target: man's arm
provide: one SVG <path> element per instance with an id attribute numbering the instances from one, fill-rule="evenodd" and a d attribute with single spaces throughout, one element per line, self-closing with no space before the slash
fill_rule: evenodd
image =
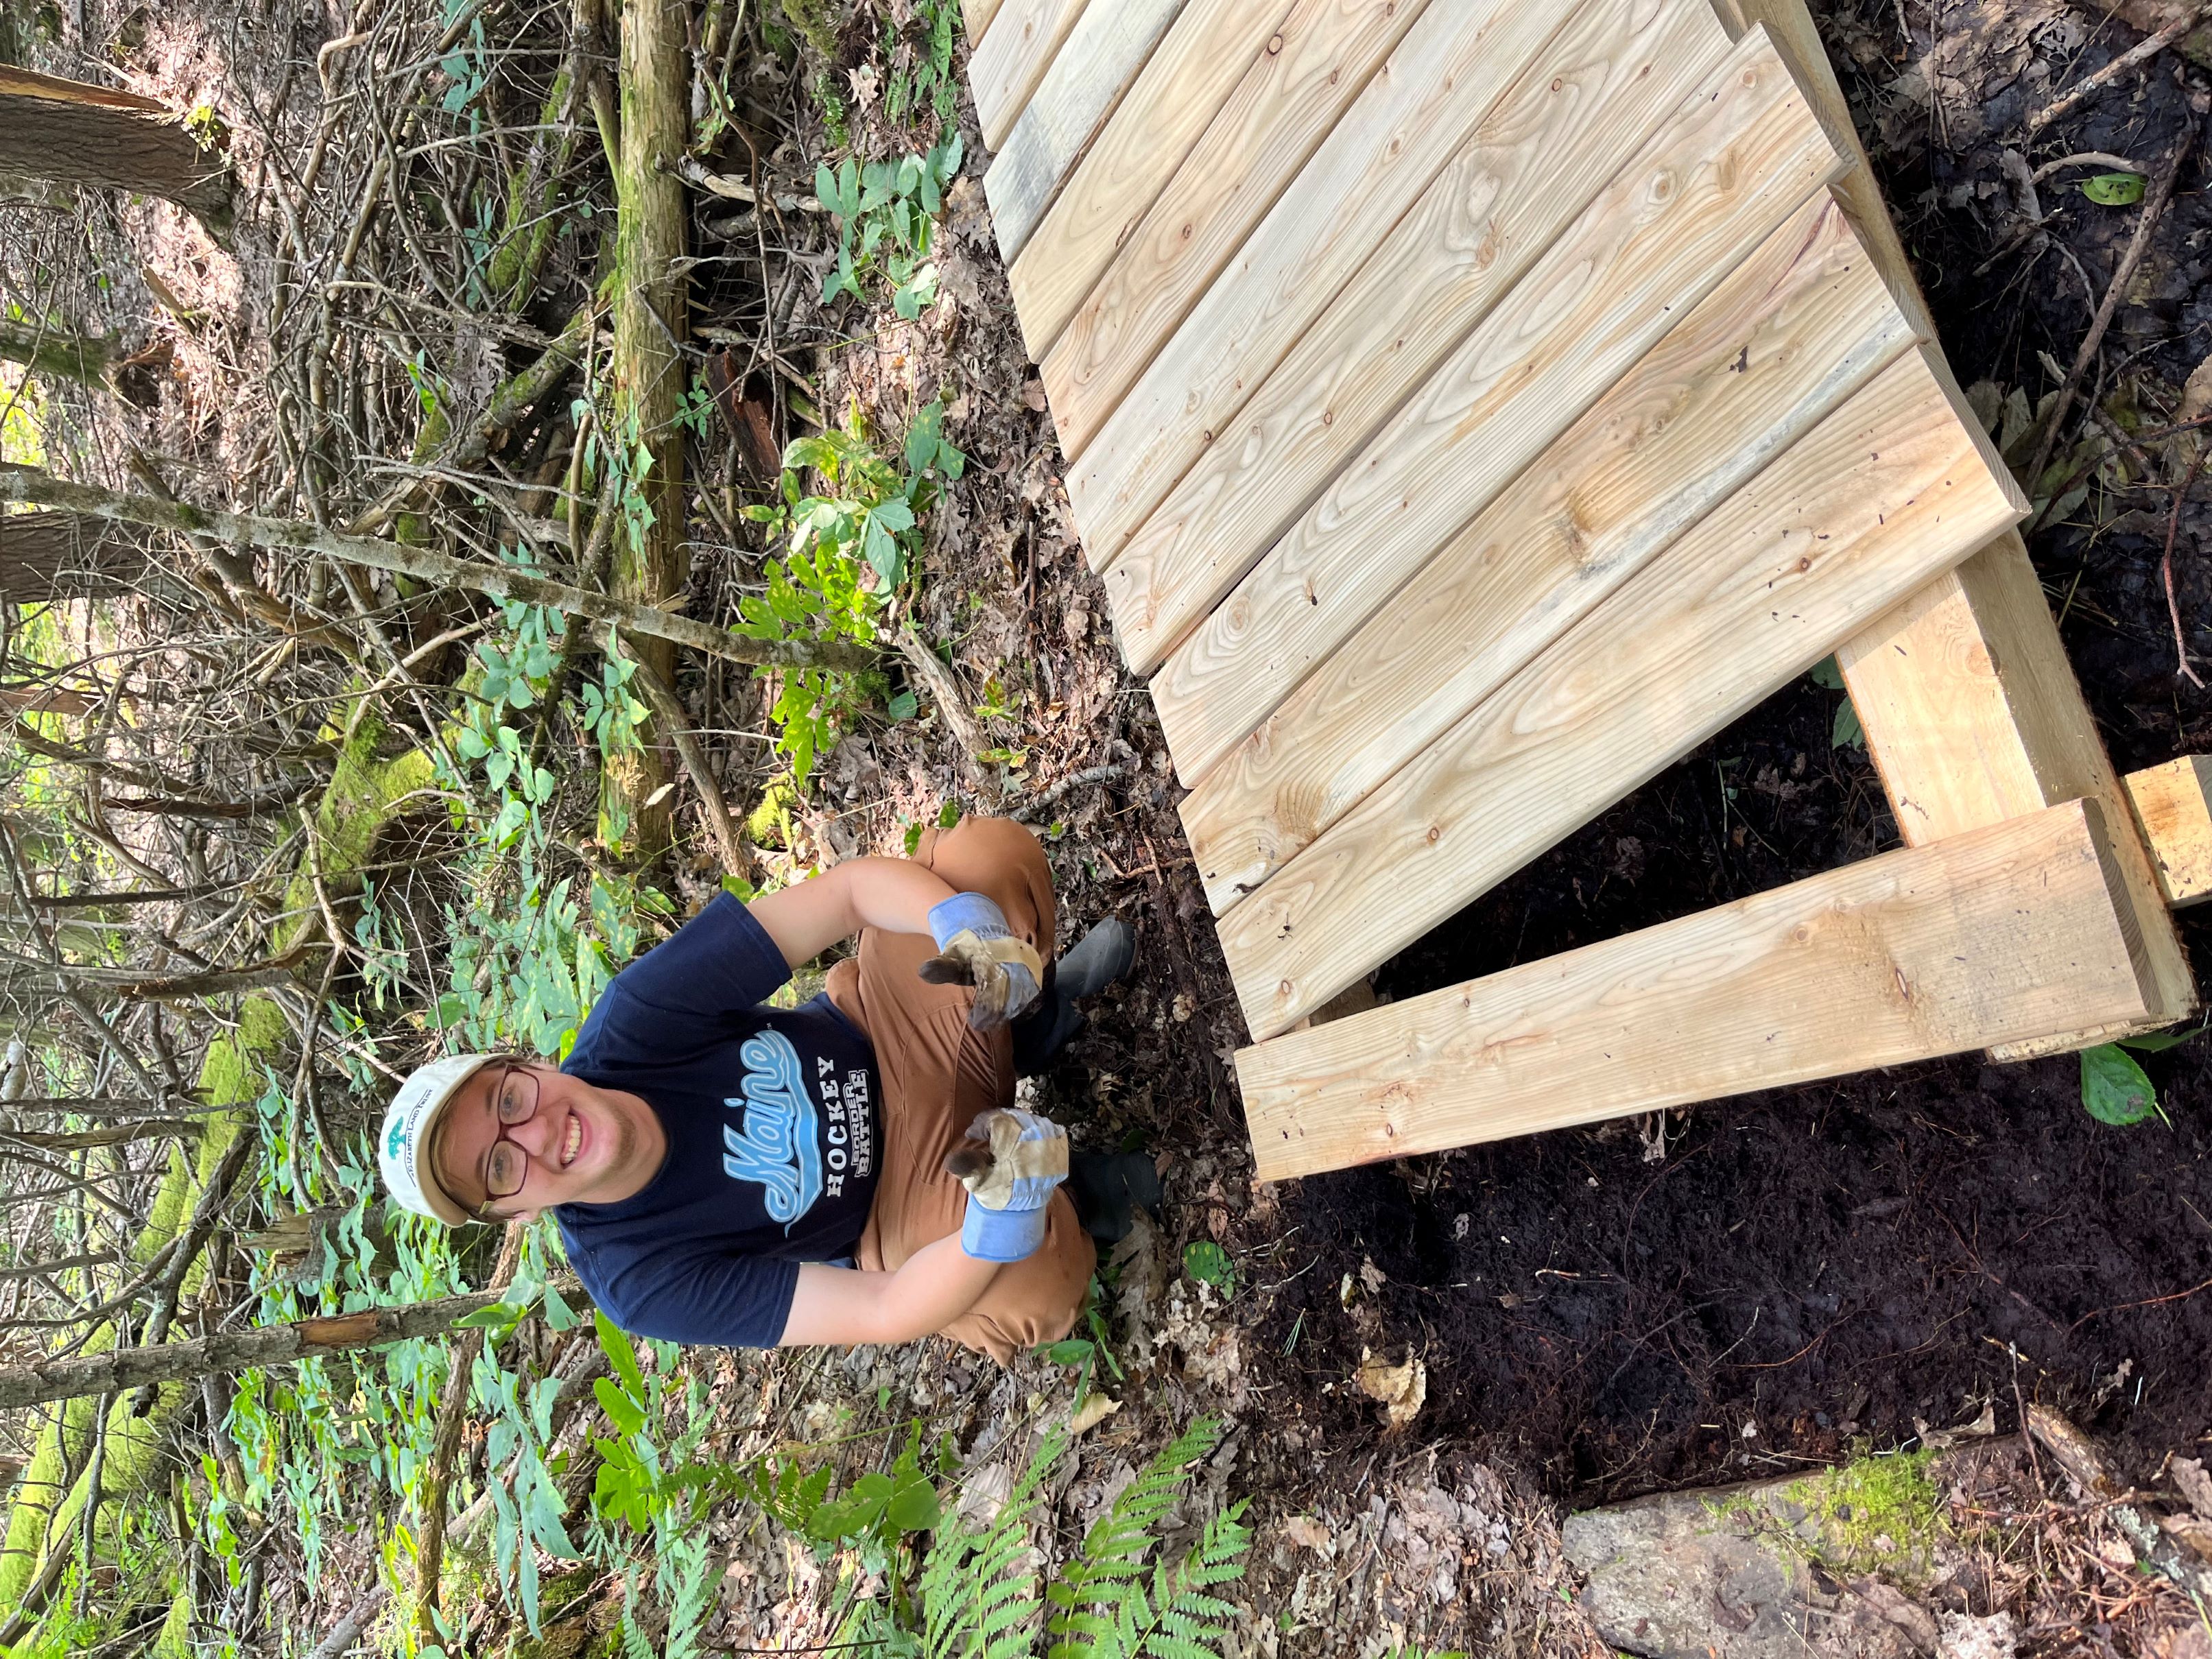
<path id="1" fill-rule="evenodd" d="M 930 933 L 930 908 L 953 896 L 954 890 L 922 865 L 902 859 L 866 857 L 849 860 L 817 876 L 751 901 L 748 909 L 793 968 L 811 961 L 828 947 L 858 933 L 863 927 L 924 935 Z"/>
<path id="2" fill-rule="evenodd" d="M 781 1346 L 902 1342 L 938 1332 L 974 1307 L 990 1285 L 1001 1264 L 968 1256 L 957 1233 L 925 1247 L 895 1272 L 870 1272 L 802 1263 Z"/>

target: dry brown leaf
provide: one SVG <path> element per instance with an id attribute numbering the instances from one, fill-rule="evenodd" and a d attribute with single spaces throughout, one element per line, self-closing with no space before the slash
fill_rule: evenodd
<path id="1" fill-rule="evenodd" d="M 2196 1459 L 2175 1459 L 2170 1468 L 2177 1486 L 2199 1516 L 2212 1522 L 2212 1475 L 2208 1475 L 2203 1461 Z"/>
<path id="2" fill-rule="evenodd" d="M 1070 1416 L 1067 1432 L 1071 1438 L 1079 1436 L 1121 1408 L 1121 1402 L 1094 1392 Z"/>
<path id="3" fill-rule="evenodd" d="M 1328 1529 L 1311 1517 L 1301 1515 L 1288 1517 L 1282 1522 L 1282 1531 L 1286 1540 L 1297 1546 L 1319 1552 L 1327 1552 L 1332 1541 Z"/>
<path id="4" fill-rule="evenodd" d="M 1355 1378 L 1361 1391 L 1384 1406 L 1387 1425 L 1393 1429 L 1402 1428 L 1418 1415 L 1427 1397 L 1425 1366 L 1418 1357 L 1410 1357 L 1402 1365 L 1392 1366 L 1375 1358 L 1370 1351 L 1363 1350 L 1363 1359 Z"/>

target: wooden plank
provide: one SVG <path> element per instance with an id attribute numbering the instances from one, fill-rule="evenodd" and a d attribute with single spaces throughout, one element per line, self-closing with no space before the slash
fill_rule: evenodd
<path id="1" fill-rule="evenodd" d="M 2145 973 L 2097 804 L 2082 800 L 1856 864 L 1706 912 L 1263 1043 L 1235 1057 L 1261 1180 L 1276 1180 L 1965 1052 L 2069 1022 L 2126 1020 L 2146 1006 Z"/>
<path id="2" fill-rule="evenodd" d="M 1040 367 L 1062 448 L 1070 461 L 1079 458 L 1139 378 L 1358 99 L 1371 88 L 1374 75 L 1426 11 L 1428 0 L 1299 0 L 1281 31 L 1285 45 L 1257 61 L 1073 318 Z"/>
<path id="3" fill-rule="evenodd" d="M 2169 907 L 2179 908 L 2212 898 L 2212 757 L 2190 756 L 2128 775 L 2124 783 L 2138 823 L 2153 853 L 2163 895 Z"/>
<path id="4" fill-rule="evenodd" d="M 2094 796 L 2102 805 L 2159 991 L 2147 1030 L 2185 1018 L 2197 1006 L 2197 988 L 2154 868 L 2085 703 L 2021 538 L 2010 531 L 1839 653 L 1847 684 L 1907 845 L 1919 844 L 1940 822 L 1961 830 L 2077 796 Z M 1838 187 L 1870 252 L 1910 319 L 1928 330 L 1926 304 L 1852 126 L 1850 112 L 1803 0 L 1716 0 L 1716 9 L 1732 33 L 1763 23 L 1856 166 Z M 2109 1041 L 2127 1030 L 2090 1030 L 2002 1048 L 1993 1059 L 2022 1059 Z M 1935 684 L 1917 684 L 1923 672 L 1936 676 Z"/>
<path id="5" fill-rule="evenodd" d="M 969 57 L 969 81 L 987 148 L 995 153 L 1006 140 L 1085 9 L 1086 0 L 1006 0 L 992 27 Z"/>
<path id="6" fill-rule="evenodd" d="M 971 52 L 983 41 L 990 26 L 1000 9 L 1002 0 L 963 0 L 963 21 L 967 38 Z"/>
<path id="7" fill-rule="evenodd" d="M 1192 785 L 1258 725 L 1313 667 L 1385 602 L 1752 251 L 1813 195 L 1841 164 L 1779 60 L 1754 31 L 1631 165 L 1622 167 L 1515 289 L 1167 661 L 1151 690 L 1182 781 Z"/>
<path id="8" fill-rule="evenodd" d="M 1329 481 L 1515 285 L 1620 168 L 1729 57 L 1731 43 L 1705 7 L 1638 0 L 1588 0 L 1545 47 L 1376 252 L 1132 539 L 1105 574 L 1121 645 L 1132 671 L 1148 674 L 1328 485 Z"/>
<path id="9" fill-rule="evenodd" d="M 1068 323 L 1237 89 L 1262 55 L 1286 52 L 1296 14 L 1286 0 L 1190 0 L 1060 194 L 1012 260 L 1008 276 L 1030 360 L 1042 364 Z"/>
<path id="10" fill-rule="evenodd" d="M 984 185 L 1002 258 L 1011 263 L 1023 248 L 1067 174 L 1139 76 L 1183 5 L 1183 0 L 1116 0 L 1087 7 L 985 175 Z"/>
<path id="11" fill-rule="evenodd" d="M 1406 587 L 1317 670 L 1181 805 L 1182 821 L 1215 914 L 1230 908 L 1721 502 L 1912 344 L 1915 337 L 1832 198 L 1822 194 L 1800 209 Z"/>
<path id="12" fill-rule="evenodd" d="M 2154 969 L 2158 994 L 2150 1027 L 2185 1018 L 2197 1005 L 2196 988 L 2149 854 L 2093 723 L 2023 542 L 2010 531 L 1841 645 L 1837 657 L 1904 839 L 1909 847 L 2084 795 L 2097 799 L 2117 829 L 2115 849 Z M 1997 1059 L 2027 1058 L 2112 1040 L 2127 1030 L 2094 1028 L 2008 1048 Z"/>
<path id="13" fill-rule="evenodd" d="M 1907 352 L 1820 427 L 1790 449 L 1290 862 L 1218 924 L 1225 958 L 1255 1036 L 1270 1036 L 1414 939 L 1820 659 L 1839 641 L 2025 513 L 2017 489 L 1988 469 L 1971 434 L 1972 412 L 1952 405 L 1918 348 Z"/>
<path id="14" fill-rule="evenodd" d="M 1092 567 L 1102 569 L 1358 269 L 1568 15 L 1565 8 L 1508 0 L 1456 0 L 1427 9 L 1235 258 L 1206 293 L 1064 478 Z"/>

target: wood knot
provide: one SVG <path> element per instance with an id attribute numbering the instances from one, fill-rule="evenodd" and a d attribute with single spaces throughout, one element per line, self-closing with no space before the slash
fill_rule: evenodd
<path id="1" fill-rule="evenodd" d="M 1283 34 L 1278 33 L 1270 39 L 1266 50 L 1268 56 L 1274 56 L 1279 54 L 1285 44 Z"/>

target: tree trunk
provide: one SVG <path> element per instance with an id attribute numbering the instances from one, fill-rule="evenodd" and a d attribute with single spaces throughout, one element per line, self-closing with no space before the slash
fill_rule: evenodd
<path id="1" fill-rule="evenodd" d="M 685 284 L 671 267 L 684 255 L 687 212 L 684 186 L 673 170 L 684 154 L 689 129 L 686 57 L 690 7 L 675 0 L 627 0 L 620 20 L 621 143 L 615 170 L 617 210 L 612 370 L 615 422 L 611 447 L 633 467 L 638 447 L 651 454 L 650 470 L 630 485 L 642 495 L 651 517 L 626 512 L 617 535 L 610 592 L 617 599 L 651 607 L 681 592 L 688 575 L 684 556 L 684 434 L 675 421 L 685 373 L 678 343 L 686 333 Z M 605 758 L 601 815 L 603 840 L 647 858 L 657 855 L 671 841 L 672 817 L 664 787 L 670 780 L 668 759 L 658 745 L 649 744 Z M 674 681 L 673 649 L 662 639 L 636 640 L 641 659 L 665 683 Z"/>
<path id="2" fill-rule="evenodd" d="M 231 224 L 231 182 L 221 159 L 206 154 L 174 114 L 156 101 L 102 87 L 0 67 L 0 171 L 81 186 L 94 186 L 164 197 L 192 212 L 214 233 L 226 235 Z"/>
<path id="3" fill-rule="evenodd" d="M 15 363 L 38 375 L 96 386 L 101 384 L 115 354 L 115 342 L 104 337 L 77 336 L 32 325 L 0 320 L 0 360 Z M 4 118 L 5 101 L 0 99 L 0 118 Z"/>
<path id="4" fill-rule="evenodd" d="M 0 596 L 23 605 L 52 599 L 100 597 L 134 589 L 151 558 L 143 530 L 67 512 L 42 511 L 0 515 Z"/>
<path id="5" fill-rule="evenodd" d="M 434 1301 L 225 1333 L 181 1342 L 124 1348 L 0 1369 L 0 1410 L 175 1382 L 348 1352 L 388 1346 L 405 1340 L 443 1335 L 462 1318 L 501 1300 L 500 1291 L 484 1291 Z M 557 1287 L 573 1303 L 582 1293 L 572 1281 L 563 1281 Z"/>

